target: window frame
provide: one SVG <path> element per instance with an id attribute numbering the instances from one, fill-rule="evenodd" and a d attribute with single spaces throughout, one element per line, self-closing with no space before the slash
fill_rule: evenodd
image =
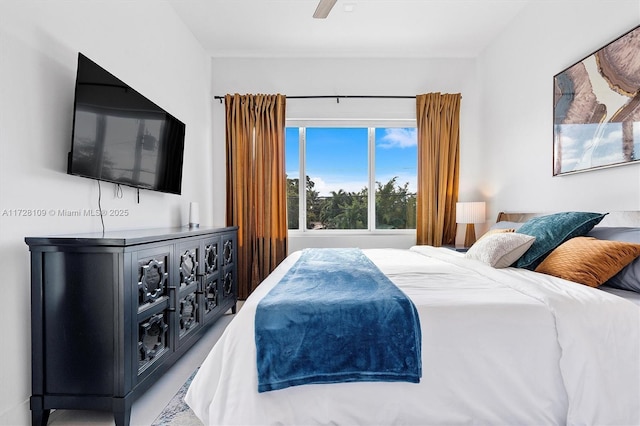
<path id="1" fill-rule="evenodd" d="M 375 197 L 376 193 L 375 156 L 375 128 L 417 128 L 417 121 L 413 119 L 359 119 L 286 119 L 285 128 L 298 128 L 299 154 L 299 188 L 298 229 L 288 229 L 288 233 L 295 236 L 306 235 L 320 236 L 325 235 L 411 235 L 416 233 L 416 229 L 381 229 L 375 228 Z M 348 128 L 367 128 L 368 146 L 368 174 L 367 229 L 338 229 L 310 230 L 303 226 L 306 222 L 307 211 L 306 204 L 307 200 L 306 193 L 306 167 L 306 128 L 321 128 L 337 128 L 341 127 Z"/>

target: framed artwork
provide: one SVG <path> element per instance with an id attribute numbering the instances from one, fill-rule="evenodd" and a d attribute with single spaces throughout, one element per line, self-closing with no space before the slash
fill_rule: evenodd
<path id="1" fill-rule="evenodd" d="M 553 176 L 613 166 L 640 163 L 640 25 L 590 55 L 554 76 Z"/>

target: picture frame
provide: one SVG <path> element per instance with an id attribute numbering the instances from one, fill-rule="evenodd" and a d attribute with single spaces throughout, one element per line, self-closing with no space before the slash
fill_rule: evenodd
<path id="1" fill-rule="evenodd" d="M 640 164 L 640 25 L 639 25 L 554 76 L 553 125 L 553 175 L 555 176 L 609 167 L 632 164 Z"/>

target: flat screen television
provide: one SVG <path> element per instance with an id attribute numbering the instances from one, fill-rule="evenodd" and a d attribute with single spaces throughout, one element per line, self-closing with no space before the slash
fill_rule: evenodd
<path id="1" fill-rule="evenodd" d="M 138 188 L 177 194 L 181 194 L 185 125 L 180 121 L 85 56 L 79 53 L 78 60 L 73 117 L 72 146 L 68 158 L 68 174 L 75 175 Z"/>

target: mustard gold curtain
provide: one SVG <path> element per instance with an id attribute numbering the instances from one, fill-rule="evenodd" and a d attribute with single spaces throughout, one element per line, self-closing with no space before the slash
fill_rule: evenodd
<path id="1" fill-rule="evenodd" d="M 454 244 L 456 235 L 455 208 L 458 197 L 459 165 L 459 118 L 461 94 L 450 94 L 431 93 L 416 96 L 418 147 L 417 236 L 417 244 L 439 246 L 447 244 Z"/>
<path id="2" fill-rule="evenodd" d="M 286 179 L 285 168 L 285 115 L 286 97 L 282 95 L 251 95 L 227 94 L 225 98 L 226 120 L 227 192 L 226 220 L 228 225 L 238 226 L 238 297 L 244 300 L 260 283 L 287 255 Z"/>

